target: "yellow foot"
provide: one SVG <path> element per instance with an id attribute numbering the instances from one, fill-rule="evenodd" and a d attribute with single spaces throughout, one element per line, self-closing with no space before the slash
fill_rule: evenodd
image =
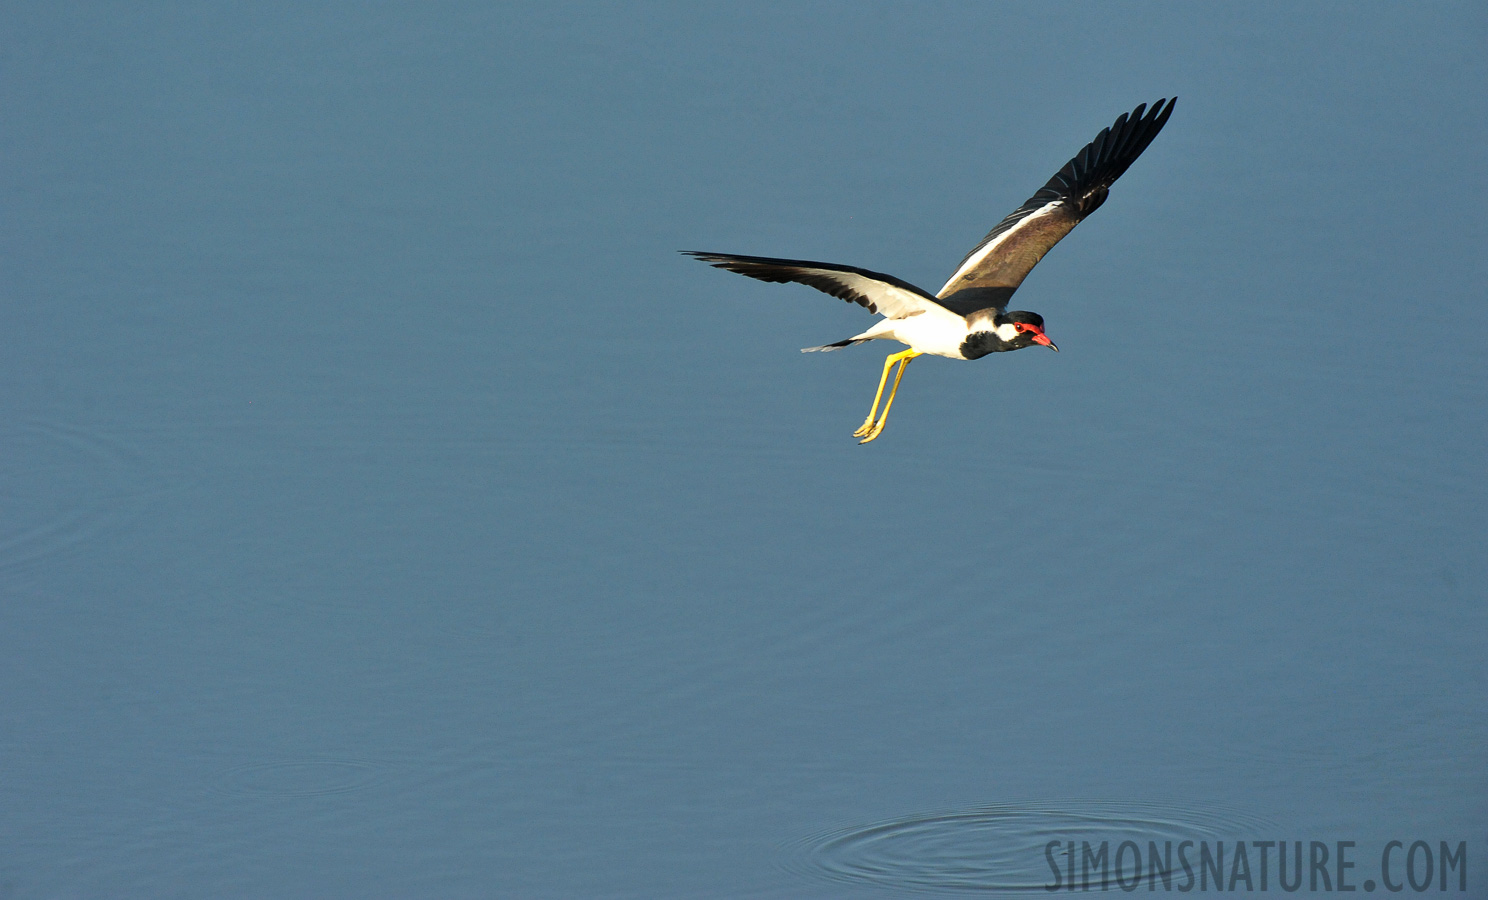
<path id="1" fill-rule="evenodd" d="M 862 436 L 861 444 L 865 444 L 874 440 L 882 433 L 885 425 L 885 421 L 881 420 L 865 431 L 861 430 L 853 436 Z"/>
<path id="2" fill-rule="evenodd" d="M 854 437 L 862 437 L 868 434 L 875 427 L 875 421 L 871 416 L 856 430 L 852 433 Z"/>

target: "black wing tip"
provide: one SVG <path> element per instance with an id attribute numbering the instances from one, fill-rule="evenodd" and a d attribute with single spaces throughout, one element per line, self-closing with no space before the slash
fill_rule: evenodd
<path id="1" fill-rule="evenodd" d="M 713 267 L 756 278 L 769 275 L 781 275 L 782 270 L 792 268 L 792 261 L 761 257 L 705 251 L 684 250 L 678 252 Z"/>
<path id="2" fill-rule="evenodd" d="M 684 255 L 689 256 L 713 267 L 765 281 L 780 282 L 794 280 L 796 266 L 793 261 L 788 260 L 704 251 L 678 251 Z"/>
<path id="3" fill-rule="evenodd" d="M 681 250 L 677 252 L 717 267 L 723 267 L 731 265 L 744 265 L 786 267 L 820 267 L 835 268 L 829 264 L 815 263 L 809 261 L 704 251 Z"/>
<path id="4" fill-rule="evenodd" d="M 1123 160 L 1130 161 L 1135 159 L 1162 129 L 1171 115 L 1178 98 L 1174 96 L 1170 98 L 1162 98 L 1150 105 L 1142 102 L 1129 113 L 1123 113 L 1107 131 L 1112 134 L 1120 134 L 1120 140 L 1106 144 L 1103 163 L 1109 164 Z"/>
<path id="5" fill-rule="evenodd" d="M 736 258 L 731 255 L 707 251 L 679 250 L 680 254 L 702 261 L 711 263 Z"/>
<path id="6" fill-rule="evenodd" d="M 1139 105 L 1131 114 L 1130 118 L 1135 121 L 1141 134 L 1141 145 L 1143 149 L 1163 128 L 1174 110 L 1178 97 L 1158 99 L 1143 115 L 1144 104 Z"/>
<path id="7" fill-rule="evenodd" d="M 1149 120 L 1153 122 L 1154 133 L 1162 128 L 1166 123 L 1176 105 L 1177 95 L 1169 98 L 1162 98 L 1153 104 L 1148 114 Z"/>
<path id="8" fill-rule="evenodd" d="M 1169 97 L 1164 97 L 1150 104 L 1143 102 L 1128 114 L 1123 114 L 1134 120 L 1143 119 L 1154 119 L 1159 116 L 1170 112 L 1178 99 L 1176 95 Z"/>
<path id="9" fill-rule="evenodd" d="M 1080 206 L 1080 216 L 1087 215 L 1102 204 L 1106 191 L 1145 150 L 1163 128 L 1171 115 L 1178 98 L 1174 97 L 1160 99 L 1150 106 L 1145 102 L 1118 117 L 1112 125 L 1104 129 L 1057 173 L 1030 202 L 1064 199 L 1076 199 Z"/>

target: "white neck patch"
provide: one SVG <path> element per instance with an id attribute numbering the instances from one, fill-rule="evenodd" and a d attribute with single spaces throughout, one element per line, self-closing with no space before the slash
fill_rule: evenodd
<path id="1" fill-rule="evenodd" d="M 1004 323 L 994 328 L 993 333 L 1001 340 L 1009 343 L 1014 340 L 1019 333 L 1014 323 Z"/>

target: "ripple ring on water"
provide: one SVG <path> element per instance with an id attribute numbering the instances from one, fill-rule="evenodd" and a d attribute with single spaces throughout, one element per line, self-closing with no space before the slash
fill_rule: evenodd
<path id="1" fill-rule="evenodd" d="M 1045 853 L 1050 842 L 1107 842 L 1112 854 L 1123 841 L 1134 841 L 1145 855 L 1149 842 L 1213 841 L 1265 833 L 1274 827 L 1264 820 L 1228 809 L 1174 804 L 1079 801 L 1056 803 L 1010 803 L 916 815 L 863 826 L 845 828 L 808 837 L 790 846 L 786 866 L 799 874 L 840 882 L 865 883 L 900 890 L 951 892 L 997 892 L 1046 894 L 1053 875 Z"/>

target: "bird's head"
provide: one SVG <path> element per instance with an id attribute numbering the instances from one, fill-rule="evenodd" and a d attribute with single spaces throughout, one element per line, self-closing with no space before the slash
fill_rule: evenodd
<path id="1" fill-rule="evenodd" d="M 1012 332 L 1010 343 L 1014 344 L 1014 349 L 1020 349 L 1037 343 L 1057 352 L 1059 348 L 1045 335 L 1043 318 L 1037 313 L 1026 311 L 1011 311 L 999 318 L 999 333 L 1007 326 L 1011 326 Z"/>

